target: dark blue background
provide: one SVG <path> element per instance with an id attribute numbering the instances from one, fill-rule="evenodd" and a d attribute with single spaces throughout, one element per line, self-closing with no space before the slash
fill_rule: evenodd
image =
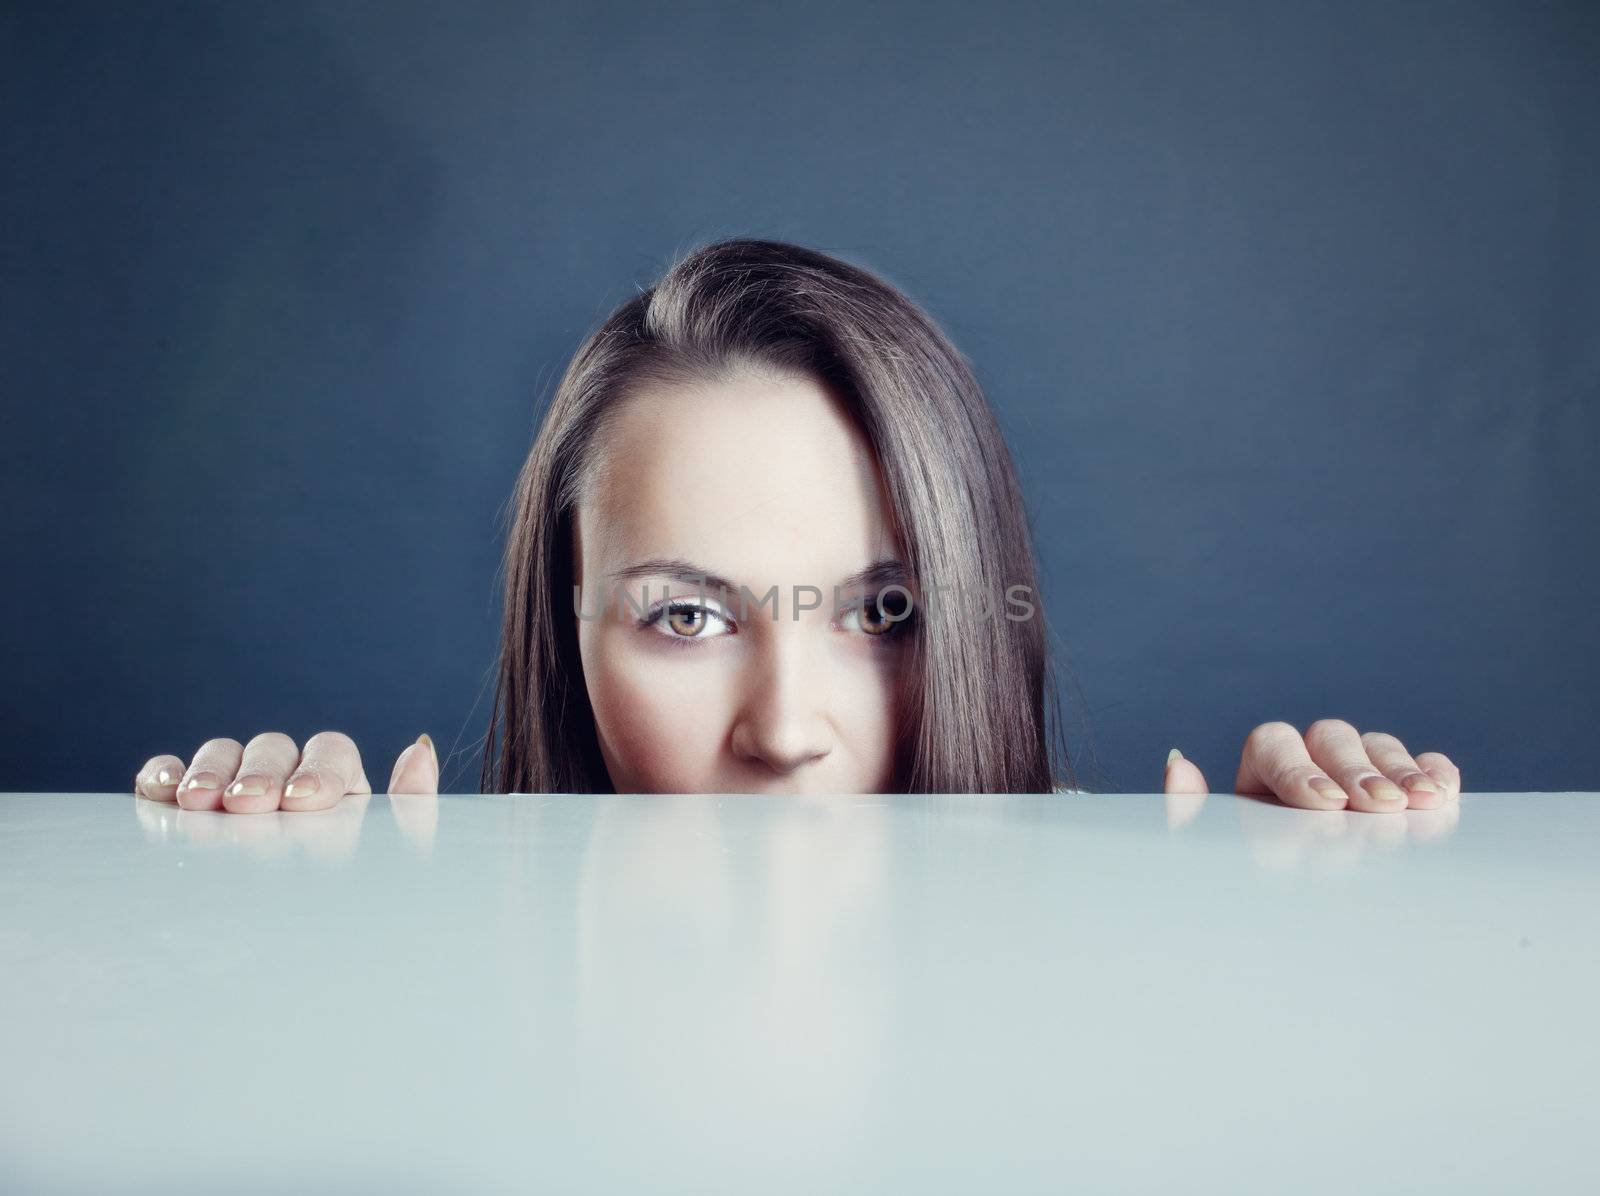
<path id="1" fill-rule="evenodd" d="M 1177 744 L 1225 792 L 1255 723 L 1337 716 L 1455 758 L 1470 790 L 1597 789 L 1596 499 L 1591 477 L 1600 371 L 1600 5 L 1508 2 L 1495 4 L 304 4 L 7 5 L 1 20 L 6 555 L 3 789 L 123 790 L 152 753 L 188 755 L 208 736 L 345 729 L 381 789 L 398 749 L 426 729 L 447 753 L 445 788 L 473 791 L 496 651 L 502 510 L 555 379 L 592 324 L 689 246 L 730 233 L 798 240 L 877 269 L 929 308 L 973 361 L 1010 437 L 1034 512 L 1050 615 L 1080 693 L 1069 688 L 1080 782 L 1097 790 L 1159 791 L 1166 750 Z"/>

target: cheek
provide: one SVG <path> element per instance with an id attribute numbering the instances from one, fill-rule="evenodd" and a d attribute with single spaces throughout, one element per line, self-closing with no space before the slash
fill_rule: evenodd
<path id="1" fill-rule="evenodd" d="M 630 628 L 595 628 L 584 649 L 585 676 L 598 731 L 617 787 L 628 791 L 654 793 L 693 793 L 710 789 L 728 728 L 727 681 L 713 663 L 672 660 L 675 649 L 626 643 Z"/>
<path id="2" fill-rule="evenodd" d="M 886 792 L 893 788 L 895 736 L 905 714 L 904 681 L 910 658 L 904 651 L 894 652 L 851 644 L 851 659 L 842 663 L 833 704 L 833 718 L 853 774 L 848 785 L 859 792 Z"/>

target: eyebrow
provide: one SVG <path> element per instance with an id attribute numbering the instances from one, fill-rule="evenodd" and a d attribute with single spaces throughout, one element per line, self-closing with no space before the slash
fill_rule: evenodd
<path id="1" fill-rule="evenodd" d="M 679 558 L 650 558 L 611 572 L 608 576 L 614 580 L 626 580 L 643 577 L 664 576 L 695 586 L 704 585 L 706 589 L 738 593 L 741 587 L 724 576 Z M 894 558 L 884 558 L 843 578 L 836 584 L 841 588 L 901 585 L 909 588 L 911 573 L 903 562 Z"/>

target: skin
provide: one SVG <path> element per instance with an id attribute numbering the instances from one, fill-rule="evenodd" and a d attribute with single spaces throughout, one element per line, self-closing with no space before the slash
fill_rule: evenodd
<path id="1" fill-rule="evenodd" d="M 894 729 L 901 716 L 907 633 L 848 609 L 878 587 L 832 588 L 868 565 L 903 555 L 872 450 L 835 398 L 811 380 L 745 374 L 726 381 L 640 392 L 614 408 L 598 443 L 603 467 L 578 510 L 574 550 L 585 618 L 574 611 L 583 668 L 606 766 L 618 792 L 873 793 L 891 788 Z M 1311 810 L 1387 811 L 1437 808 L 1460 798 L 1460 770 L 1440 752 L 1410 753 L 1396 737 L 1329 718 L 1301 731 L 1281 720 L 1259 724 L 1246 737 L 1233 792 Z M 281 732 L 206 741 L 187 764 L 174 754 L 151 757 L 135 777 L 137 796 L 190 809 L 243 813 L 330 809 L 346 795 L 372 793 L 355 742 L 338 731 L 322 731 L 301 746 Z M 396 759 L 387 787 L 389 794 L 437 794 L 440 761 L 425 735 Z M 747 587 L 756 601 L 777 585 L 777 605 L 738 611 L 739 591 L 722 596 L 652 567 L 620 579 L 617 572 L 672 558 Z M 1209 793 L 1199 768 L 1173 751 L 1162 784 L 1169 796 Z M 642 626 L 638 619 L 669 597 L 702 608 Z M 817 608 L 797 610 L 795 586 L 819 589 L 801 596 Z"/>
<path id="2" fill-rule="evenodd" d="M 1402 742 L 1393 735 L 1375 731 L 1362 733 L 1344 719 L 1328 718 L 1315 721 L 1303 735 L 1290 723 L 1276 721 L 1260 724 L 1246 738 L 1233 791 L 1240 796 L 1274 798 L 1287 805 L 1312 810 L 1341 810 L 1381 813 L 1408 809 L 1436 809 L 1459 800 L 1461 789 L 1460 769 L 1442 752 L 1421 752 L 1413 757 Z M 1163 793 L 1204 795 L 1210 792 L 1200 768 L 1173 749 L 1165 772 Z"/>
<path id="3" fill-rule="evenodd" d="M 835 399 L 811 381 L 744 376 L 730 382 L 643 393 L 615 408 L 603 442 L 609 468 L 579 511 L 576 541 L 584 612 L 605 616 L 578 619 L 579 647 L 603 757 L 619 792 L 861 793 L 885 791 L 893 782 L 893 738 L 910 634 L 904 625 L 871 635 L 853 611 L 835 619 L 833 586 L 845 607 L 869 591 L 845 585 L 849 575 L 888 558 L 904 561 L 871 447 Z M 619 580 L 619 571 L 662 560 L 681 560 L 751 591 L 743 619 L 737 589 L 722 603 L 708 593 L 703 609 L 721 612 L 640 627 L 635 611 L 649 612 L 670 597 L 701 603 L 695 579 L 673 579 L 659 569 Z M 778 599 L 761 610 L 755 604 L 775 585 Z M 809 584 L 818 594 L 795 594 Z"/>

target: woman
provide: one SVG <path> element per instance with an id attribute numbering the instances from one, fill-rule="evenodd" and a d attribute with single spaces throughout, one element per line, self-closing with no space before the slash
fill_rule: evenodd
<path id="1" fill-rule="evenodd" d="M 516 511 L 505 560 L 505 609 L 499 673 L 480 783 L 485 792 L 1040 792 L 1071 787 L 1026 511 L 1003 436 L 965 360 L 922 309 L 885 281 L 843 261 L 790 243 L 736 238 L 703 246 L 617 310 L 581 345 L 564 375 L 516 486 Z M 1455 765 L 1435 752 L 1412 758 L 1396 739 L 1324 719 L 1302 736 L 1288 723 L 1262 723 L 1248 738 L 1235 788 L 1309 808 L 1379 810 L 1435 806 L 1460 795 Z M 152 758 L 135 781 L 140 795 L 193 808 L 250 812 L 326 808 L 346 793 L 371 792 L 354 743 L 327 731 L 300 747 L 282 734 L 208 741 L 188 764 L 171 755 Z M 439 761 L 426 735 L 396 761 L 388 792 L 436 792 Z M 1167 767 L 1167 792 L 1206 792 L 1204 777 L 1174 751 Z"/>

